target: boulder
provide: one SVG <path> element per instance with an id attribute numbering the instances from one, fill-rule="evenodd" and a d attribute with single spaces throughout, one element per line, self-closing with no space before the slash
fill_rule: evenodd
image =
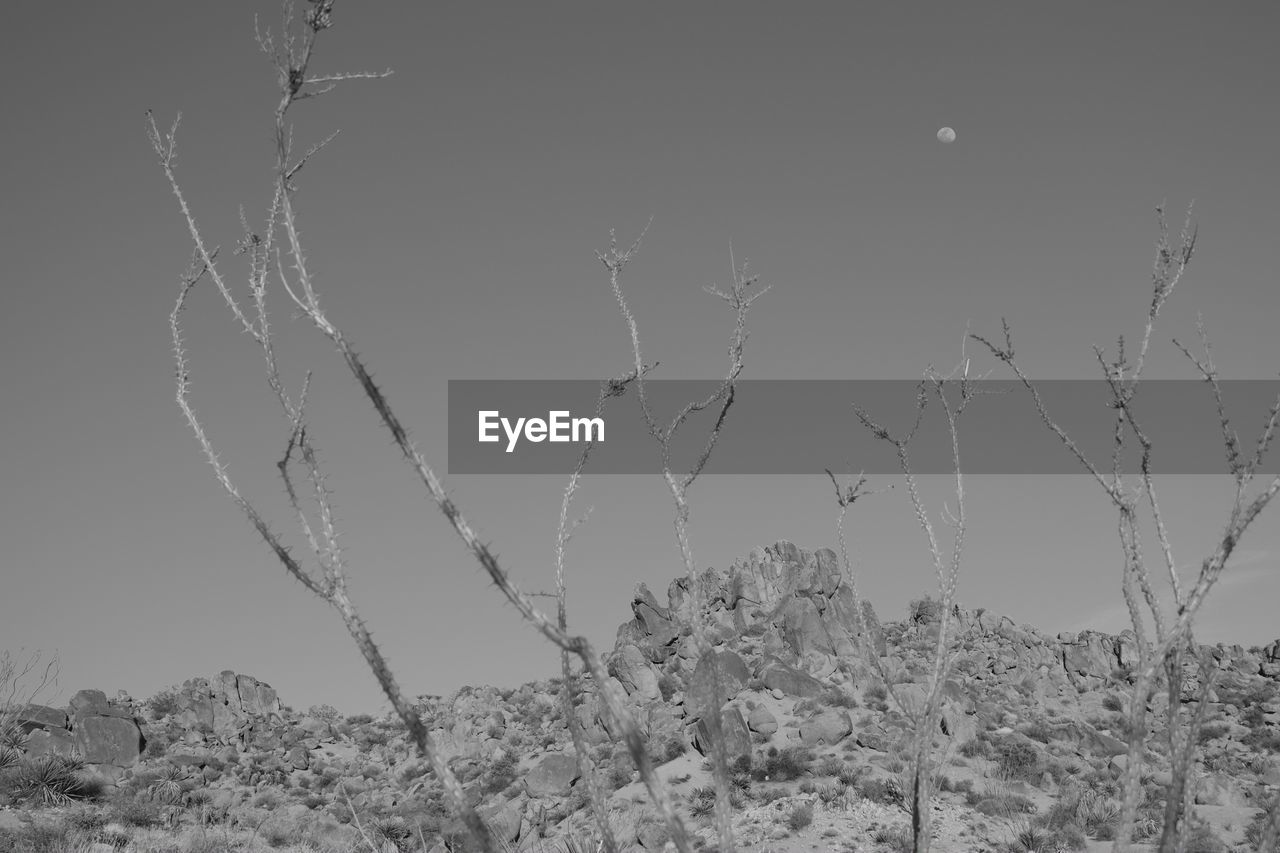
<path id="1" fill-rule="evenodd" d="M 737 707 L 731 706 L 723 709 L 721 716 L 722 735 L 726 746 L 726 755 L 731 765 L 742 756 L 750 756 L 752 752 L 752 744 L 750 732 L 746 723 Z M 707 719 L 700 719 L 694 728 L 694 747 L 705 756 L 710 756 L 712 740 Z"/>
<path id="2" fill-rule="evenodd" d="M 658 676 L 642 651 L 636 645 L 628 644 L 621 647 L 610 659 L 608 667 L 609 673 L 621 683 L 628 696 L 637 701 L 650 701 L 660 698 L 661 694 L 658 683 Z"/>
<path id="3" fill-rule="evenodd" d="M 70 757 L 76 749 L 76 740 L 69 730 L 58 728 L 38 729 L 31 732 L 25 744 L 25 752 L 28 756 L 55 755 Z"/>
<path id="4" fill-rule="evenodd" d="M 96 715 L 77 718 L 74 730 L 75 741 L 83 756 L 86 763 L 122 767 L 130 766 L 138 762 L 144 742 L 140 728 L 134 720 L 112 715 Z"/>
<path id="5" fill-rule="evenodd" d="M 511 844 L 519 837 L 525 810 L 519 801 L 505 801 L 479 807 L 478 812 L 488 825 L 500 844 Z"/>
<path id="6" fill-rule="evenodd" d="M 714 682 L 718 682 L 718 699 L 721 706 L 735 698 L 740 691 L 746 687 L 750 675 L 747 665 L 739 655 L 733 652 L 710 652 L 699 660 L 685 690 L 685 706 L 690 716 L 699 716 L 712 706 Z"/>
<path id="7" fill-rule="evenodd" d="M 800 726 L 800 740 L 805 746 L 825 745 L 829 746 L 837 744 L 852 732 L 852 722 L 847 712 L 843 710 L 831 709 L 819 713 L 802 722 Z"/>
<path id="8" fill-rule="evenodd" d="M 99 715 L 108 709 L 107 697 L 103 691 L 92 689 L 79 690 L 71 699 L 68 708 L 69 714 L 73 719 L 81 717 Z"/>
<path id="9" fill-rule="evenodd" d="M 750 713 L 747 719 L 749 729 L 753 732 L 771 736 L 778 730 L 778 723 L 776 718 L 764 705 L 757 705 Z"/>
<path id="10" fill-rule="evenodd" d="M 27 705 L 17 717 L 16 722 L 20 730 L 27 734 L 38 729 L 67 729 L 69 725 L 69 717 L 66 711 L 42 705 Z"/>
<path id="11" fill-rule="evenodd" d="M 771 690 L 778 690 L 787 695 L 807 698 L 820 695 L 825 688 L 822 683 L 808 674 L 775 658 L 766 658 L 761 667 L 758 676 L 764 685 Z"/>
<path id="12" fill-rule="evenodd" d="M 567 795 L 573 783 L 580 775 L 576 757 L 572 755 L 553 753 L 547 755 L 532 769 L 526 774 L 523 781 L 527 792 L 532 797 L 554 797 Z"/>

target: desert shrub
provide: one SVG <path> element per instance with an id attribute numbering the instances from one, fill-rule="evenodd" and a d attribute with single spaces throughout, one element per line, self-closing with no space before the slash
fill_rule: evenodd
<path id="1" fill-rule="evenodd" d="M 1267 729 L 1253 729 L 1241 739 L 1243 744 L 1253 749 L 1274 752 L 1280 752 L 1280 732 Z"/>
<path id="2" fill-rule="evenodd" d="M 615 762 L 611 767 L 609 773 L 609 786 L 615 790 L 631 783 L 633 771 L 629 763 Z"/>
<path id="3" fill-rule="evenodd" d="M 908 610 L 908 620 L 914 624 L 925 624 L 937 621 L 941 618 L 943 603 L 927 594 L 924 598 L 914 600 L 909 603 Z"/>
<path id="4" fill-rule="evenodd" d="M 763 760 L 752 768 L 751 776 L 757 781 L 793 781 L 808 772 L 814 760 L 812 752 L 802 747 L 789 747 L 780 751 L 772 748 Z"/>
<path id="5" fill-rule="evenodd" d="M 108 815 L 111 821 L 127 826 L 146 828 L 157 826 L 162 822 L 161 808 L 159 804 L 139 799 L 127 799 L 112 804 L 108 811 Z"/>
<path id="6" fill-rule="evenodd" d="M 180 710 L 177 690 L 170 688 L 161 691 L 146 701 L 144 705 L 154 719 L 162 718 L 176 713 Z"/>
<path id="7" fill-rule="evenodd" d="M 374 746 L 385 746 L 390 740 L 391 736 L 387 731 L 379 729 L 364 729 L 357 732 L 355 736 L 357 747 L 367 750 Z"/>
<path id="8" fill-rule="evenodd" d="M 280 848 L 292 845 L 296 840 L 296 834 L 293 827 L 269 821 L 259 829 L 259 836 L 272 848 Z"/>
<path id="9" fill-rule="evenodd" d="M 861 776 L 867 769 L 865 766 L 853 767 L 845 764 L 835 775 L 838 782 L 843 785 L 848 786 L 856 785 Z"/>
<path id="10" fill-rule="evenodd" d="M 1008 848 L 1016 853 L 1058 853 L 1087 849 L 1088 844 L 1087 840 L 1077 827 L 1071 826 L 1054 829 L 1048 828 L 1037 822 L 1022 828 Z"/>
<path id="11" fill-rule="evenodd" d="M 517 760 L 513 754 L 507 753 L 492 764 L 483 776 L 480 790 L 483 795 L 489 795 L 501 792 L 517 780 Z"/>
<path id="12" fill-rule="evenodd" d="M 893 853 L 912 853 L 914 846 L 911 830 L 906 827 L 897 827 L 893 828 L 886 827 L 876 830 L 873 836 L 873 840 L 876 844 L 881 845 Z"/>
<path id="13" fill-rule="evenodd" d="M 842 688 L 834 687 L 829 687 L 823 697 L 825 704 L 830 706 L 846 708 L 855 708 L 859 706 L 856 699 L 849 691 Z"/>
<path id="14" fill-rule="evenodd" d="M 989 746 L 986 741 L 980 738 L 971 738 L 960 745 L 959 750 L 960 754 L 966 758 L 985 757 L 989 752 Z"/>
<path id="15" fill-rule="evenodd" d="M 164 757 L 167 753 L 168 747 L 172 745 L 174 741 L 169 731 L 160 730 L 149 733 L 140 756 L 144 759 L 155 759 Z"/>
<path id="16" fill-rule="evenodd" d="M 1187 835 L 1185 853 L 1229 853 L 1230 849 L 1228 845 L 1218 837 L 1211 827 L 1204 823 L 1197 823 L 1191 827 Z"/>
<path id="17" fill-rule="evenodd" d="M 67 813 L 63 819 L 63 823 L 70 829 L 89 834 L 96 832 L 108 822 L 101 811 L 93 808 L 77 808 Z"/>
<path id="18" fill-rule="evenodd" d="M 1014 779 L 1033 779 L 1037 776 L 1040 766 L 1040 752 L 1029 740 L 1011 736 L 1006 736 L 992 743 L 996 762 L 1001 772 Z"/>
<path id="19" fill-rule="evenodd" d="M 1273 796 L 1269 801 L 1260 803 L 1262 807 L 1245 829 L 1245 839 L 1251 850 L 1260 850 L 1263 838 L 1274 810 L 1280 807 L 1280 796 Z M 1270 853 L 1268 850 L 1262 853 Z"/>
<path id="20" fill-rule="evenodd" d="M 1023 726 L 1020 730 L 1022 734 L 1032 740 L 1047 744 L 1052 740 L 1052 733 L 1047 724 L 1043 721 L 1033 721 Z"/>
<path id="21" fill-rule="evenodd" d="M 1200 730 L 1198 736 L 1198 743 L 1204 744 L 1211 740 L 1225 736 L 1229 730 L 1229 725 L 1223 722 L 1208 722 L 1203 725 Z"/>
<path id="22" fill-rule="evenodd" d="M 755 795 L 756 801 L 766 805 L 787 796 L 787 792 L 784 788 L 776 787 L 758 789 Z"/>
<path id="23" fill-rule="evenodd" d="M 301 799 L 301 803 L 307 808 L 313 810 L 323 807 L 329 802 L 326 797 L 314 794 L 308 794 Z"/>
<path id="24" fill-rule="evenodd" d="M 68 828 L 58 823 L 37 823 L 17 829 L 0 832 L 0 853 L 63 853 L 71 848 L 68 836 Z"/>
<path id="25" fill-rule="evenodd" d="M 312 705 L 307 711 L 307 715 L 322 720 L 329 722 L 335 722 L 343 716 L 334 708 L 330 705 L 326 704 Z"/>
<path id="26" fill-rule="evenodd" d="M 794 808 L 789 814 L 787 820 L 788 827 L 793 831 L 798 831 L 804 829 L 812 823 L 813 817 L 813 810 L 812 805 L 808 803 L 804 803 Z"/>
<path id="27" fill-rule="evenodd" d="M 1108 693 L 1103 697 L 1102 704 L 1103 708 L 1109 711 L 1116 712 L 1122 712 L 1124 707 L 1123 702 L 1117 695 Z"/>
<path id="28" fill-rule="evenodd" d="M 373 717 L 368 714 L 356 714 L 347 717 L 346 722 L 354 726 L 367 725 L 373 722 Z"/>
<path id="29" fill-rule="evenodd" d="M 905 795 L 900 784 L 895 779 L 871 778 L 866 778 L 858 781 L 856 788 L 858 794 L 865 799 L 888 805 L 900 805 L 905 802 Z"/>
<path id="30" fill-rule="evenodd" d="M 370 825 L 371 834 L 376 841 L 389 842 L 397 848 L 401 847 L 412 838 L 414 833 L 413 828 L 404 818 L 397 815 L 388 817 L 376 818 Z"/>
<path id="31" fill-rule="evenodd" d="M 836 777 L 844 770 L 846 766 L 845 762 L 835 755 L 828 755 L 823 757 L 819 765 L 818 775 Z"/>
<path id="32" fill-rule="evenodd" d="M 716 794 L 714 788 L 710 787 L 696 788 L 690 792 L 690 813 L 697 818 L 707 817 L 713 813 Z"/>
<path id="33" fill-rule="evenodd" d="M 966 801 L 977 811 L 988 816 L 1003 817 L 1008 817 L 1019 814 L 1033 814 L 1037 811 L 1034 803 L 1026 797 L 1008 792 L 989 791 L 984 793 L 970 792 L 966 795 Z"/>

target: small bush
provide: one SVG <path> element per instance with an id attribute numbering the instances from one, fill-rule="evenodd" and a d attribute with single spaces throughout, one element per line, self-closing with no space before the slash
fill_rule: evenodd
<path id="1" fill-rule="evenodd" d="M 179 712 L 180 709 L 177 690 L 169 688 L 159 692 L 143 703 L 154 719 L 159 719 Z"/>
<path id="2" fill-rule="evenodd" d="M 1274 752 L 1280 752 L 1280 732 L 1266 729 L 1253 729 L 1242 740 L 1243 744 L 1253 749 Z"/>
<path id="3" fill-rule="evenodd" d="M 899 783 L 892 779 L 869 778 L 860 780 L 856 785 L 856 789 L 859 795 L 868 800 L 889 805 L 899 805 L 905 802 L 905 795 Z"/>
<path id="4" fill-rule="evenodd" d="M 1114 694 L 1107 694 L 1102 701 L 1103 708 L 1109 711 L 1116 712 L 1121 712 L 1123 709 L 1123 703 L 1121 699 Z"/>
<path id="5" fill-rule="evenodd" d="M 913 839 L 910 828 L 905 827 L 897 828 L 882 828 L 877 830 L 873 836 L 873 840 L 876 844 L 883 845 L 892 853 L 910 853 L 914 850 Z"/>
<path id="6" fill-rule="evenodd" d="M 1207 824 L 1200 823 L 1193 826 L 1188 834 L 1185 850 L 1189 853 L 1229 853 L 1230 849 L 1226 843 L 1221 840 Z"/>
<path id="7" fill-rule="evenodd" d="M 819 765 L 818 775 L 836 777 L 844 770 L 846 766 L 845 762 L 835 755 L 828 755 L 823 757 Z"/>
<path id="8" fill-rule="evenodd" d="M 517 772 L 518 762 L 513 754 L 507 753 L 492 764 L 483 775 L 480 790 L 483 795 L 491 795 L 501 792 L 517 780 Z"/>
<path id="9" fill-rule="evenodd" d="M 161 809 L 158 804 L 137 799 L 131 799 L 115 803 L 109 810 L 108 815 L 111 821 L 127 826 L 142 828 L 147 828 L 157 826 L 161 823 Z"/>
<path id="10" fill-rule="evenodd" d="M 814 760 L 813 754 L 807 749 L 800 747 L 789 747 L 781 751 L 771 748 L 764 761 L 752 768 L 751 776 L 757 781 L 793 781 L 808 772 Z"/>
<path id="11" fill-rule="evenodd" d="M 1050 743 L 1052 739 L 1052 733 L 1048 726 L 1042 721 L 1036 721 L 1027 724 L 1021 728 L 1021 732 L 1030 739 L 1046 744 Z"/>
<path id="12" fill-rule="evenodd" d="M 967 797 L 974 809 L 983 814 L 996 817 L 1008 817 L 1019 814 L 1033 814 L 1037 811 L 1034 803 L 1026 797 L 1009 793 L 996 793 L 978 794 L 972 791 Z"/>
<path id="13" fill-rule="evenodd" d="M 54 853 L 62 853 L 71 848 L 67 828 L 57 824 L 40 823 L 0 833 L 0 853 Z"/>
<path id="14" fill-rule="evenodd" d="M 788 816 L 787 821 L 788 827 L 793 831 L 799 831 L 807 827 L 812 823 L 813 817 L 813 809 L 811 804 L 805 803 L 794 808 Z"/>
<path id="15" fill-rule="evenodd" d="M 830 687 L 824 694 L 823 698 L 826 705 L 844 708 L 855 708 L 859 706 L 856 699 L 849 691 L 836 687 Z"/>
<path id="16" fill-rule="evenodd" d="M 925 624 L 937 621 L 941 618 L 942 610 L 942 602 L 927 595 L 923 598 L 911 601 L 908 607 L 908 620 L 915 624 Z"/>
<path id="17" fill-rule="evenodd" d="M 994 743 L 995 759 L 1001 772 L 1012 778 L 1021 779 L 1033 779 L 1038 775 L 1040 764 L 1040 752 L 1029 740 L 1013 737 L 1004 737 Z"/>
<path id="18" fill-rule="evenodd" d="M 1210 722 L 1204 724 L 1200 729 L 1197 738 L 1197 742 L 1202 745 L 1212 740 L 1225 736 L 1230 729 L 1229 725 L 1223 722 Z"/>

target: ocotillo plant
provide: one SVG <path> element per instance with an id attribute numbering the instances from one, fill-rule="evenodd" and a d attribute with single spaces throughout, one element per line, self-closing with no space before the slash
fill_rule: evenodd
<path id="1" fill-rule="evenodd" d="M 832 472 L 828 469 L 840 510 L 836 523 L 842 570 L 851 587 L 856 630 L 862 655 L 887 689 L 887 693 L 913 726 L 906 798 L 911 817 L 911 835 L 914 853 L 928 853 L 932 839 L 932 817 L 930 802 L 937 788 L 933 740 L 941 719 L 944 686 L 952 664 L 950 625 L 960 571 L 966 528 L 965 498 L 957 420 L 977 392 L 968 375 L 969 361 L 962 354 L 962 366 L 944 377 L 930 368 L 918 389 L 915 422 L 905 435 L 896 437 L 855 404 L 854 411 L 862 425 L 876 437 L 893 445 L 902 472 L 914 513 L 927 541 L 939 592 L 940 617 L 933 653 L 933 664 L 923 704 L 904 698 L 878 654 L 857 592 L 856 575 L 850 562 L 844 525 L 848 509 L 858 499 L 870 493 L 862 489 L 867 480 L 862 476 L 851 486 L 842 487 Z M 912 471 L 908 446 L 919 430 L 929 402 L 937 397 L 947 423 L 955 481 L 956 513 L 947 513 L 943 518 L 952 531 L 952 546 L 944 555 Z M 954 403 L 947 398 L 948 384 L 957 373 L 962 374 L 955 384 L 960 399 Z"/>
<path id="2" fill-rule="evenodd" d="M 278 70 L 280 97 L 274 114 L 276 147 L 275 180 L 263 236 L 253 231 L 242 215 L 243 238 L 236 253 L 248 255 L 249 279 L 255 314 L 252 320 L 236 301 L 218 266 L 218 250 L 207 245 L 175 173 L 176 134 L 180 118 L 163 134 L 148 113 L 148 136 L 194 242 L 193 261 L 184 276 L 170 322 L 177 372 L 177 401 L 221 484 L 292 576 L 337 610 L 391 704 L 440 781 L 446 797 L 475 842 L 487 853 L 497 850 L 497 842 L 435 746 L 418 713 L 404 695 L 347 592 L 347 561 L 339 545 L 330 492 L 315 447 L 315 430 L 305 416 L 310 373 L 294 400 L 280 377 L 266 306 L 266 283 L 274 274 L 296 307 L 330 340 L 371 402 L 398 449 L 483 570 L 526 620 L 566 655 L 577 655 L 596 685 L 680 853 L 693 853 L 689 835 L 655 769 L 636 721 L 608 679 L 600 658 L 585 638 L 569 634 L 565 622 L 563 559 L 567 533 L 562 522 L 557 542 L 558 619 L 551 620 L 516 585 L 444 489 L 434 471 L 409 440 L 408 433 L 352 344 L 321 309 L 303 249 L 293 200 L 295 176 L 333 135 L 295 158 L 285 120 L 293 104 L 328 92 L 341 82 L 387 76 L 390 71 L 314 75 L 309 71 L 318 35 L 332 26 L 334 0 L 317 0 L 299 19 L 291 2 L 284 3 L 284 20 L 278 40 L 268 31 L 258 33 L 259 44 Z M 304 569 L 254 506 L 235 486 L 190 403 L 190 373 L 180 320 L 191 290 L 206 277 L 213 282 L 235 319 L 264 351 L 269 385 L 282 408 L 288 428 L 287 450 L 278 467 L 291 505 L 320 570 L 319 577 Z M 636 367 L 631 373 L 605 383 L 599 402 L 624 392 L 632 381 L 639 387 L 645 416 L 662 449 L 665 476 L 676 502 L 678 541 L 691 578 L 695 569 L 688 539 L 686 491 L 707 462 L 732 401 L 736 379 L 741 370 L 746 310 L 756 297 L 745 294 L 754 281 L 737 272 L 729 292 L 711 291 L 736 309 L 731 365 L 727 378 L 709 399 L 686 405 L 666 430 L 660 430 L 643 398 L 643 376 L 650 368 L 642 364 L 637 330 L 620 288 L 620 273 L 638 247 L 619 252 L 616 243 L 599 257 L 609 270 L 611 286 L 629 328 Z M 690 414 L 718 404 L 719 416 L 693 472 L 678 478 L 671 473 L 668 448 L 671 436 Z M 719 823 L 723 850 L 732 850 L 727 773 L 722 747 L 715 746 L 717 787 L 722 791 Z M 306 472 L 318 521 L 313 522 L 302 504 L 291 467 L 300 462 Z M 604 845 L 613 844 L 598 792 L 592 798 Z M 566 513 L 582 467 L 578 468 L 565 494 Z M 718 702 L 708 723 L 718 744 Z M 566 678 L 565 701 L 572 703 L 572 678 Z M 587 763 L 583 741 L 575 739 L 581 762 Z M 281 254 L 292 259 L 287 271 Z"/>
<path id="3" fill-rule="evenodd" d="M 1190 207 L 1177 247 L 1171 246 L 1163 208 L 1157 207 L 1159 234 L 1152 274 L 1153 293 L 1136 359 L 1130 363 L 1122 336 L 1112 360 L 1097 346 L 1094 351 L 1117 411 L 1110 473 L 1106 473 L 1088 458 L 1048 412 L 1036 386 L 1016 364 L 1009 324 L 1005 321 L 1001 346 L 977 335 L 971 336 L 1011 369 L 1029 393 L 1042 420 L 1097 483 L 1116 509 L 1123 560 L 1121 587 L 1137 640 L 1138 664 L 1129 705 L 1127 766 L 1125 771 L 1123 807 L 1114 850 L 1128 850 L 1136 821 L 1148 735 L 1147 707 L 1149 696 L 1163 684 L 1168 698 L 1164 735 L 1172 768 L 1159 844 L 1161 853 L 1185 850 L 1194 791 L 1194 758 L 1213 675 L 1213 661 L 1199 652 L 1193 638 L 1194 620 L 1243 535 L 1280 489 L 1280 476 L 1250 497 L 1249 489 L 1273 437 L 1280 412 L 1280 397 L 1270 408 L 1251 453 L 1244 452 L 1226 414 L 1221 385 L 1202 322 L 1199 327 L 1204 354 L 1201 358 L 1174 340 L 1210 388 L 1217 411 L 1229 469 L 1237 487 L 1224 530 L 1213 552 L 1204 559 L 1191 589 L 1183 588 L 1152 473 L 1153 443 L 1131 405 L 1145 365 L 1156 320 L 1191 260 L 1196 245 Z M 1139 514 L 1144 504 L 1150 513 L 1175 608 L 1170 615 L 1161 607 L 1145 557 Z M 1125 486 L 1120 457 L 1129 439 L 1136 442 L 1141 452 L 1141 469 L 1133 488 Z M 1196 662 L 1199 686 L 1193 695 L 1194 709 L 1185 715 L 1184 662 L 1188 657 Z M 1270 831 L 1273 844 L 1277 825 L 1273 820 Z"/>

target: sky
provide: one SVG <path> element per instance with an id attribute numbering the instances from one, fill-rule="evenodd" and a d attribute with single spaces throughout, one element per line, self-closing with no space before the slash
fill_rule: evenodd
<path id="1" fill-rule="evenodd" d="M 1036 380 L 1098 378 L 1093 348 L 1140 336 L 1149 300 L 1157 205 L 1165 202 L 1175 233 L 1193 199 L 1198 251 L 1154 332 L 1149 379 L 1197 378 L 1170 338 L 1193 342 L 1202 315 L 1224 379 L 1274 379 L 1280 358 L 1273 330 L 1280 310 L 1273 247 L 1280 226 L 1273 46 L 1280 10 L 1275 3 L 969 4 L 517 4 L 340 2 L 316 49 L 314 72 L 395 70 L 387 79 L 352 81 L 292 112 L 298 148 L 342 131 L 300 174 L 295 202 L 322 306 L 358 349 L 450 493 L 523 590 L 550 591 L 563 476 L 450 476 L 447 470 L 447 382 L 452 379 L 604 379 L 631 365 L 630 340 L 595 251 L 648 234 L 622 280 L 657 378 L 717 378 L 725 371 L 733 316 L 701 287 L 729 285 L 731 256 L 773 287 L 750 310 L 743 379 L 912 379 L 972 356 L 975 370 L 1010 377 L 964 340 L 965 329 L 992 337 L 1008 317 L 1021 367 Z M 145 696 L 228 668 L 273 684 L 287 705 L 374 713 L 386 704 L 336 613 L 290 578 L 219 486 L 176 402 L 168 318 L 192 250 L 183 220 L 144 134 L 147 109 L 166 127 L 180 111 L 177 175 L 208 242 L 224 247 L 221 270 L 245 294 L 238 209 L 260 229 L 271 194 L 276 74 L 253 40 L 254 18 L 279 31 L 279 8 L 271 2 L 139 0 L 76 16 L 63 4 L 23 4 L 9 11 L 0 39 L 5 125 L 0 162 L 0 650 L 58 652 L 62 675 L 44 700 L 61 703 L 82 687 Z M 407 694 L 448 694 L 466 684 L 510 686 L 559 673 L 559 655 L 506 605 L 402 461 L 337 354 L 293 309 L 274 278 L 268 298 L 286 383 L 295 391 L 310 368 L 312 430 L 333 489 L 354 599 Z M 1115 512 L 1088 476 L 966 477 L 967 540 L 957 600 L 1048 631 L 1123 628 Z M 305 555 L 275 470 L 289 430 L 265 382 L 260 357 L 212 288 L 201 284 L 184 314 L 194 406 L 237 487 Z M 660 595 L 681 572 L 670 499 L 657 475 L 586 478 L 574 514 L 593 509 L 568 549 L 570 627 L 608 651 L 639 581 Z M 698 565 L 720 568 L 782 538 L 808 549 L 835 546 L 835 505 L 825 476 L 701 478 L 690 491 L 692 544 Z M 935 586 L 927 547 L 901 486 L 858 503 L 847 528 L 860 587 L 888 620 Z M 1280 529 L 1275 509 L 1258 520 L 1199 620 L 1200 640 L 1258 645 L 1280 637 Z M 1223 529 L 1233 489 L 1225 476 L 1159 479 L 1178 564 L 1189 578 Z M 933 519 L 956 499 L 945 476 L 921 480 Z M 1263 411 L 1238 428 L 1253 437 Z"/>

